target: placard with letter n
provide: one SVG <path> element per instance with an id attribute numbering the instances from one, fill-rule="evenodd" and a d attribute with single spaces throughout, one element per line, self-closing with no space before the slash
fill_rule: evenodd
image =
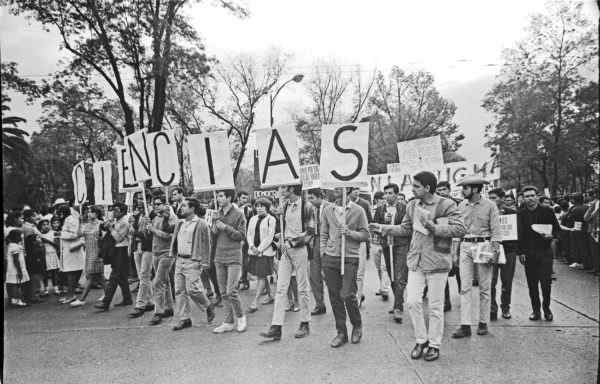
<path id="1" fill-rule="evenodd" d="M 231 165 L 231 158 L 228 138 L 225 131 L 218 131 L 204 134 L 196 134 L 188 136 L 188 145 L 193 186 L 195 191 L 207 191 L 221 189 L 234 189 L 235 187 Z"/>
<path id="2" fill-rule="evenodd" d="M 369 123 L 349 123 L 338 125 L 326 125 L 322 126 L 321 135 L 321 151 L 320 168 L 321 188 L 331 188 L 351 186 L 365 187 L 368 186 L 367 168 L 368 158 L 369 128 Z"/>
<path id="3" fill-rule="evenodd" d="M 93 163 L 92 167 L 94 182 L 94 201 L 96 205 L 113 205 L 111 182 L 112 176 L 112 170 L 111 161 L 100 161 Z"/>
<path id="4" fill-rule="evenodd" d="M 259 160 L 259 171 L 261 187 L 267 187 L 289 185 L 296 185 L 301 183 L 299 168 L 298 146 L 296 132 L 293 128 L 283 128 L 281 129 L 261 129 L 256 131 L 256 138 Z"/>

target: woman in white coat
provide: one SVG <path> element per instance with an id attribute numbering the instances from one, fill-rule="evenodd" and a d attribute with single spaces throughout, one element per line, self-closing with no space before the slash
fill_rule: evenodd
<path id="1" fill-rule="evenodd" d="M 80 216 L 78 212 L 72 208 L 67 206 L 60 206 L 59 213 L 64 219 L 61 235 L 61 255 L 60 259 L 61 269 L 65 276 L 67 281 L 67 295 L 59 300 L 59 304 L 66 304 L 76 300 L 75 291 L 85 265 L 85 257 L 83 236 L 80 230 Z"/>
<path id="2" fill-rule="evenodd" d="M 276 219 L 268 213 L 272 204 L 267 198 L 260 198 L 255 203 L 255 209 L 257 214 L 250 218 L 247 228 L 247 238 L 249 261 L 249 272 L 257 277 L 257 284 L 255 297 L 247 312 L 252 313 L 258 311 L 258 300 L 265 287 L 268 288 L 267 278 L 272 274 L 273 268 L 273 259 L 275 251 L 272 245 L 276 229 Z M 265 302 L 271 302 L 270 291 L 267 289 L 267 297 Z"/>

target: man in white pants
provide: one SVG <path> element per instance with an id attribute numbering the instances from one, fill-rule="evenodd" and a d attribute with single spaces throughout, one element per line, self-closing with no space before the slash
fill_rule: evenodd
<path id="1" fill-rule="evenodd" d="M 370 241 L 365 241 L 360 243 L 359 254 L 359 262 L 357 274 L 357 298 L 359 301 L 359 308 L 365 300 L 364 290 L 364 286 L 366 263 L 370 255 Z M 348 196 L 349 200 L 362 207 L 365 212 L 367 218 L 367 222 L 371 223 L 372 217 L 371 206 L 369 202 L 361 198 L 359 194 L 360 190 L 358 187 L 352 187 Z"/>
<path id="2" fill-rule="evenodd" d="M 437 184 L 436 176 L 429 172 L 421 172 L 413 176 L 413 192 L 415 199 L 409 202 L 401 225 L 383 225 L 375 223 L 370 225 L 371 230 L 380 231 L 383 236 L 412 236 L 409 251 L 407 255 L 408 276 L 407 293 L 407 306 L 414 328 L 416 344 L 411 353 L 411 358 L 418 359 L 424 356 L 425 361 L 433 361 L 439 357 L 444 325 L 444 290 L 448 273 L 452 267 L 451 252 L 452 237 L 463 237 L 465 229 L 460 212 L 453 201 L 434 195 Z M 428 286 L 429 308 L 429 330 L 425 325 L 422 297 L 425 286 Z"/>

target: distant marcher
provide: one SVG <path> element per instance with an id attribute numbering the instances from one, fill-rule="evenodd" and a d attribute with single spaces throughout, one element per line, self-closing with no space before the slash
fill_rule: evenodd
<path id="1" fill-rule="evenodd" d="M 59 213 L 63 219 L 63 225 L 61 231 L 61 269 L 66 279 L 67 295 L 59 300 L 59 304 L 67 304 L 76 300 L 76 295 L 75 291 L 78 286 L 78 283 L 85 265 L 84 241 L 83 236 L 80 231 L 80 216 L 78 212 L 72 208 L 66 205 L 62 205 L 59 209 Z"/>
<path id="2" fill-rule="evenodd" d="M 59 253 L 59 246 L 55 240 L 53 231 L 48 220 L 42 219 L 38 224 L 38 228 L 41 234 L 41 240 L 45 250 L 44 254 L 45 256 L 45 269 L 43 277 L 43 289 L 40 296 L 46 297 L 49 293 L 49 282 L 51 282 L 54 289 L 58 289 Z"/>
<path id="3" fill-rule="evenodd" d="M 27 287 L 30 281 L 28 272 L 26 268 L 25 259 L 25 253 L 22 244 L 22 231 L 13 227 L 8 233 L 6 237 L 7 250 L 6 287 L 10 305 L 18 307 L 26 307 L 28 304 L 23 301 L 23 292 L 30 288 Z"/>

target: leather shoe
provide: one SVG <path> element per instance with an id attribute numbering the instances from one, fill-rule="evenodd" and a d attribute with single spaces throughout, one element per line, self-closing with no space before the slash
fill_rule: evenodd
<path id="1" fill-rule="evenodd" d="M 512 317 L 510 312 L 507 308 L 507 310 L 503 310 L 502 313 L 502 317 L 505 319 L 511 319 L 511 317 Z"/>
<path id="2" fill-rule="evenodd" d="M 134 303 L 130 300 L 124 300 L 121 302 L 114 305 L 117 306 L 128 306 L 133 304 Z"/>
<path id="3" fill-rule="evenodd" d="M 439 348 L 429 347 L 426 352 L 424 356 L 424 360 L 427 361 L 433 361 L 438 359 L 439 357 Z"/>
<path id="4" fill-rule="evenodd" d="M 387 301 L 389 300 L 389 296 L 387 292 L 383 292 L 381 295 L 382 301 Z"/>
<path id="5" fill-rule="evenodd" d="M 190 319 L 186 319 L 178 322 L 178 324 L 173 327 L 173 331 L 178 331 L 183 329 L 188 328 L 192 326 L 192 323 Z"/>
<path id="6" fill-rule="evenodd" d="M 393 314 L 393 318 L 396 323 L 402 323 L 402 311 L 401 313 L 400 309 L 394 309 Z"/>
<path id="7" fill-rule="evenodd" d="M 159 314 L 155 314 L 152 319 L 147 323 L 152 326 L 160 324 L 162 322 L 162 318 Z"/>
<path id="8" fill-rule="evenodd" d="M 172 309 L 167 309 L 162 313 L 158 315 L 162 318 L 166 318 L 171 317 L 175 314 L 174 313 Z"/>
<path id="9" fill-rule="evenodd" d="M 319 315 L 326 314 L 326 309 L 323 305 L 322 307 L 316 307 L 311 313 L 312 317 L 313 316 Z"/>
<path id="10" fill-rule="evenodd" d="M 477 335 L 483 336 L 481 335 L 486 335 L 488 334 L 488 330 L 487 325 L 486 323 L 479 323 L 477 331 Z"/>
<path id="11" fill-rule="evenodd" d="M 131 319 L 140 317 L 144 315 L 145 311 L 144 309 L 136 308 L 135 307 L 134 312 L 133 312 L 127 315 L 129 319 L 130 317 Z"/>
<path id="12" fill-rule="evenodd" d="M 209 304 L 206 310 L 207 319 L 207 323 L 212 323 L 215 317 L 215 313 L 214 306 L 213 304 Z"/>
<path id="13" fill-rule="evenodd" d="M 452 338 L 459 339 L 459 338 L 470 337 L 471 335 L 471 329 L 470 325 L 462 325 L 452 334 Z"/>
<path id="14" fill-rule="evenodd" d="M 294 335 L 295 338 L 303 338 L 309 335 L 310 331 L 309 330 L 309 323 L 307 322 L 301 322 L 299 328 Z"/>
<path id="15" fill-rule="evenodd" d="M 94 304 L 94 308 L 98 309 L 100 311 L 97 311 L 98 313 L 103 312 L 105 312 L 109 310 L 109 307 L 102 302 L 98 302 Z"/>
<path id="16" fill-rule="evenodd" d="M 546 321 L 553 321 L 553 316 L 552 312 L 548 309 L 544 311 L 544 316 Z"/>
<path id="17" fill-rule="evenodd" d="M 339 333 L 334 338 L 331 343 L 330 346 L 334 348 L 337 348 L 347 343 L 348 341 L 348 339 L 347 334 Z"/>
<path id="18" fill-rule="evenodd" d="M 281 339 L 282 331 L 282 327 L 278 325 L 271 325 L 271 326 L 267 332 L 261 332 L 260 335 L 261 336 L 265 338 L 269 338 L 275 340 L 273 341 L 279 340 Z"/>
<path id="19" fill-rule="evenodd" d="M 428 342 L 424 342 L 426 343 L 420 344 L 417 343 L 411 352 L 411 358 L 416 360 L 421 358 L 425 349 L 428 347 Z"/>
<path id="20" fill-rule="evenodd" d="M 539 312 L 534 312 L 529 316 L 529 320 L 533 321 L 537 321 L 541 319 L 541 316 Z"/>
<path id="21" fill-rule="evenodd" d="M 144 311 L 148 312 L 149 311 L 153 311 L 155 309 L 155 305 L 153 304 L 148 304 L 144 307 Z"/>
<path id="22" fill-rule="evenodd" d="M 357 326 L 359 327 L 354 327 L 351 334 L 351 343 L 354 344 L 358 344 L 360 341 L 362 337 L 362 326 Z"/>

